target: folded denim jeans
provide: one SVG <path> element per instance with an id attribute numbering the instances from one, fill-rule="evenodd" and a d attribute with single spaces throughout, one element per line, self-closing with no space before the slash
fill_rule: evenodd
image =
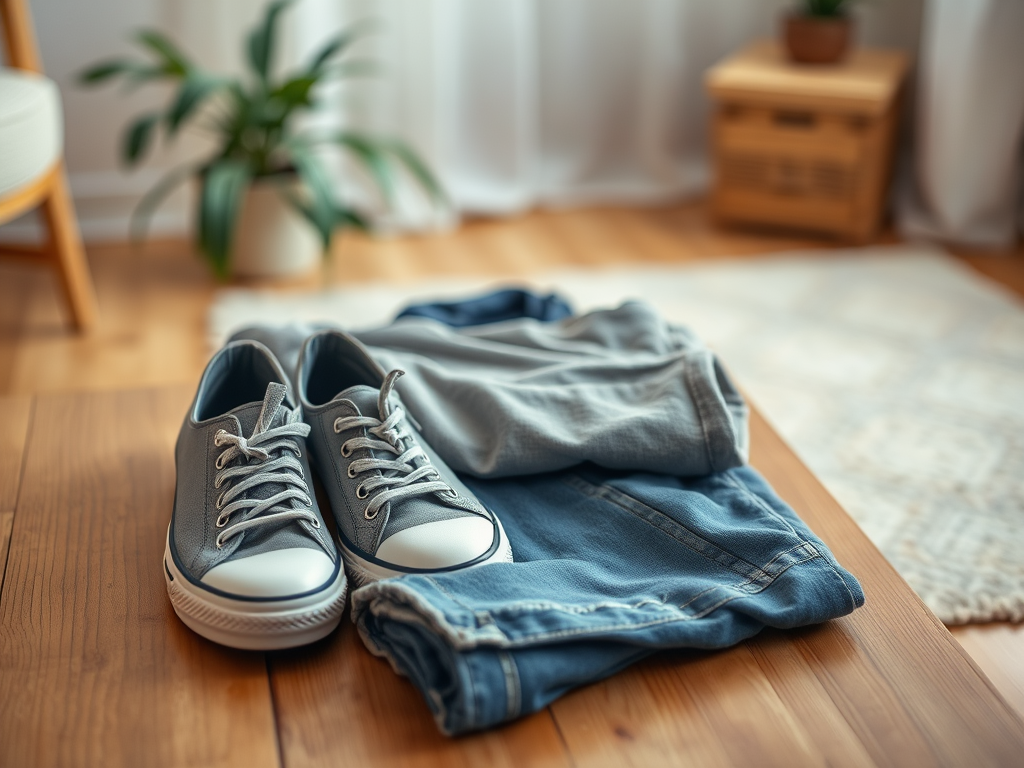
<path id="1" fill-rule="evenodd" d="M 431 576 L 406 576 L 379 582 L 353 592 L 353 616 L 366 647 L 386 659 L 421 690 L 442 732 L 453 735 L 486 728 L 537 710 L 576 686 L 602 679 L 657 649 L 669 648 L 724 648 L 754 635 L 764 627 L 793 628 L 846 615 L 864 602 L 857 580 L 840 566 L 822 543 L 751 467 L 742 467 L 691 480 L 657 474 L 613 472 L 590 465 L 534 477 L 484 480 L 465 477 L 466 483 L 503 521 L 516 561 Z"/>
<path id="2" fill-rule="evenodd" d="M 604 678 L 656 650 L 668 648 L 724 648 L 754 635 L 764 627 L 790 628 L 821 622 L 849 613 L 865 601 L 858 582 L 752 468 L 745 467 L 747 408 L 710 352 L 685 329 L 667 326 L 640 303 L 551 324 L 522 319 L 454 330 L 418 317 L 356 334 L 385 366 L 400 365 L 412 373 L 402 395 L 436 450 L 461 472 L 460 477 L 503 522 L 516 561 L 428 576 L 408 575 L 371 584 L 353 592 L 353 619 L 366 646 L 418 686 L 442 731 L 453 735 L 486 728 L 538 710 L 572 688 Z M 291 374 L 307 327 L 248 329 L 235 338 L 256 338 L 271 347 Z M 511 403 L 495 432 L 492 388 L 501 389 Z M 493 318 L 489 305 L 475 304 L 464 312 L 483 322 Z M 579 408 L 573 395 L 593 398 L 601 410 Z M 522 450 L 508 451 L 508 435 L 516 435 Z"/>

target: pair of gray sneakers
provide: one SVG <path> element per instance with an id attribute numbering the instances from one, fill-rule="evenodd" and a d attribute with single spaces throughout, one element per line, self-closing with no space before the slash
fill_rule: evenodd
<path id="1" fill-rule="evenodd" d="M 435 573 L 512 560 L 509 542 L 496 516 L 486 509 L 424 441 L 393 388 L 402 371 L 385 372 L 358 342 L 340 331 L 322 331 L 306 339 L 299 361 L 296 393 L 271 350 L 256 341 L 233 341 L 218 352 L 206 368 L 176 444 L 176 496 L 164 554 L 165 579 L 173 609 L 186 625 L 210 640 L 232 647 L 263 650 L 297 646 L 325 637 L 339 624 L 347 591 L 346 567 L 356 585 L 407 573 Z M 330 536 L 314 495 L 309 460 L 328 494 L 339 547 Z"/>

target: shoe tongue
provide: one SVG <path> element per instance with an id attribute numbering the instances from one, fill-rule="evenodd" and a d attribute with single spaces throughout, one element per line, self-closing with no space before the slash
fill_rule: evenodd
<path id="1" fill-rule="evenodd" d="M 272 382 L 268 385 L 263 402 L 256 402 L 248 403 L 229 412 L 239 420 L 242 437 L 249 437 L 285 423 L 286 413 L 286 408 L 282 406 L 287 390 L 285 385 L 276 382 Z"/>
<path id="2" fill-rule="evenodd" d="M 347 399 L 354 403 L 358 409 L 361 415 L 368 416 L 375 418 L 380 418 L 378 406 L 379 390 L 367 385 L 356 385 L 345 390 L 338 394 L 334 399 Z"/>

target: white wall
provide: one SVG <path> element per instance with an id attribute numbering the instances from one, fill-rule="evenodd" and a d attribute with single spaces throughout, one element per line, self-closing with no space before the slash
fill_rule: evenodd
<path id="1" fill-rule="evenodd" d="M 77 84 L 77 72 L 99 60 L 122 54 L 140 55 L 129 39 L 140 27 L 156 27 L 166 32 L 199 62 L 215 69 L 237 68 L 241 60 L 242 29 L 250 27 L 263 8 L 262 0 L 30 0 L 44 69 L 60 85 L 65 113 L 65 155 L 82 231 L 88 241 L 125 239 L 130 214 L 139 197 L 182 157 L 190 157 L 204 147 L 200 138 L 184 135 L 173 149 L 161 148 L 136 170 L 125 170 L 118 158 L 121 133 L 132 118 L 167 99 L 169 91 L 149 86 L 127 94 L 120 85 L 107 84 L 85 88 Z M 190 221 L 190 195 L 185 189 L 162 206 L 152 223 L 153 234 L 180 234 L 186 232 Z M 11 240 L 33 235 L 37 229 L 32 213 L 0 229 L 0 239 Z"/>
<path id="2" fill-rule="evenodd" d="M 240 68 L 243 36 L 261 14 L 266 0 L 30 0 L 45 69 L 61 86 L 65 109 L 66 157 L 83 233 L 91 241 L 126 238 L 130 213 L 139 197 L 175 162 L 203 150 L 200 138 L 185 136 L 174 149 L 157 152 L 137 170 L 127 172 L 117 160 L 121 133 L 130 119 L 169 96 L 150 86 L 127 95 L 120 86 L 83 88 L 76 83 L 76 73 L 97 60 L 137 50 L 126 41 L 138 27 L 154 26 L 166 32 L 200 63 L 216 70 Z M 392 104 L 387 127 L 429 144 L 416 134 L 425 130 L 418 119 L 407 125 L 411 117 L 446 107 L 446 101 L 420 85 L 419 61 L 436 12 L 453 4 L 418 0 L 302 0 L 285 18 L 282 60 L 291 61 L 299 38 L 307 50 L 339 27 L 343 19 L 382 14 L 387 22 L 379 50 L 391 71 L 385 84 L 369 84 L 375 95 L 371 101 Z M 876 0 L 862 7 L 860 38 L 869 44 L 915 48 L 922 0 Z M 185 189 L 161 208 L 152 225 L 153 234 L 182 234 L 190 223 L 190 194 Z M 759 35 L 773 33 L 775 8 L 789 0 L 732 0 L 728 5 L 743 18 L 745 6 L 762 21 L 746 23 Z M 463 140 L 452 158 L 427 151 L 443 177 L 458 170 L 458 163 L 472 159 Z M 33 231 L 33 223 L 27 218 L 0 228 L 0 239 L 15 239 Z M 712 10 L 712 0 L 688 0 L 696 7 Z M 483 130 L 478 120 L 459 124 L 466 130 Z M 699 84 L 691 90 L 697 100 L 704 99 Z M 693 114 L 704 115 L 698 102 Z"/>

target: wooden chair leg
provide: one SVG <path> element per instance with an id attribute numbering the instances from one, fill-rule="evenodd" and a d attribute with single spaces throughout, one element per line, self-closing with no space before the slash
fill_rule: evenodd
<path id="1" fill-rule="evenodd" d="M 97 317 L 97 304 L 90 274 L 63 166 L 53 176 L 53 185 L 41 208 L 49 239 L 49 244 L 74 327 L 80 331 L 88 331 L 95 324 Z"/>

